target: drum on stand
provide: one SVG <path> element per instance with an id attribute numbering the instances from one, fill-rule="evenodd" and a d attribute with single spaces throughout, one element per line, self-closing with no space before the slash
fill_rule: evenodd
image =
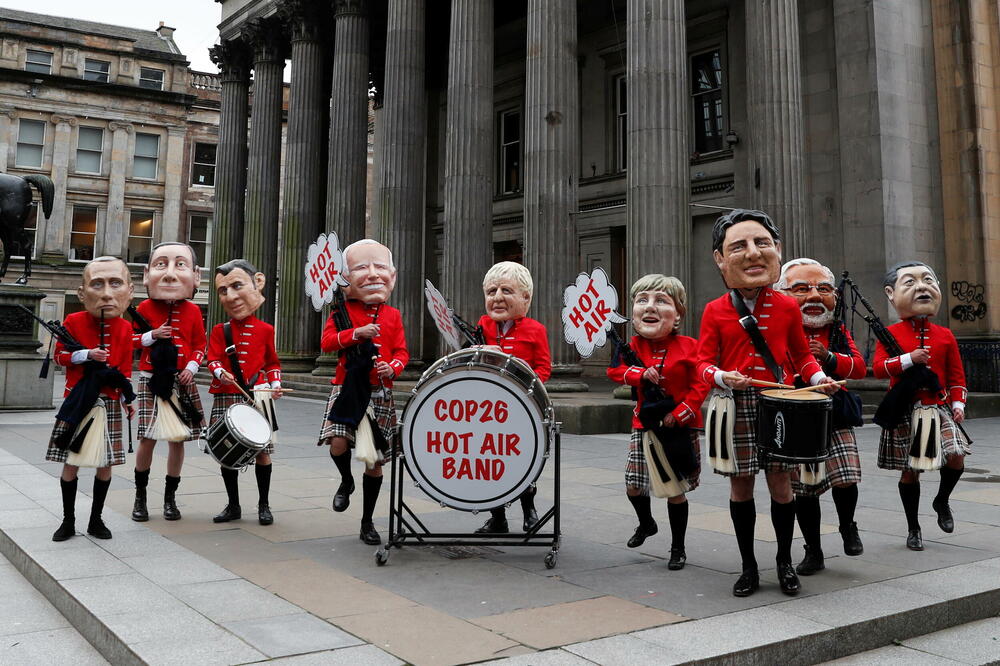
<path id="1" fill-rule="evenodd" d="M 208 444 L 207 451 L 221 466 L 231 469 L 241 469 L 255 459 L 258 454 L 266 448 L 272 437 L 272 430 L 269 422 L 258 410 L 248 404 L 237 404 L 229 407 L 223 417 L 217 421 L 208 429 L 206 437 Z"/>
<path id="2" fill-rule="evenodd" d="M 443 505 L 466 511 L 480 511 L 504 505 L 516 499 L 539 477 L 549 453 L 550 435 L 554 424 L 552 407 L 544 387 L 529 366 L 519 359 L 503 352 L 479 348 L 470 348 L 452 353 L 438 360 L 424 372 L 403 412 L 400 428 L 406 468 L 417 486 L 426 494 Z"/>
<path id="3" fill-rule="evenodd" d="M 832 429 L 832 399 L 828 396 L 814 392 L 791 393 L 791 389 L 771 389 L 761 391 L 759 404 L 757 449 L 764 457 L 779 462 L 808 464 L 821 462 L 829 458 L 829 445 Z"/>

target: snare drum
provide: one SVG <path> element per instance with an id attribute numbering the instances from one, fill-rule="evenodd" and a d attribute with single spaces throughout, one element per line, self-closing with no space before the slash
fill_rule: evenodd
<path id="1" fill-rule="evenodd" d="M 456 510 L 476 511 L 498 507 L 516 499 L 538 478 L 548 455 L 551 431 L 554 426 L 552 407 L 543 384 L 526 363 L 506 353 L 478 348 L 470 348 L 452 353 L 440 359 L 426 370 L 418 382 L 400 420 L 400 427 L 406 467 L 417 486 L 433 499 Z"/>
<path id="2" fill-rule="evenodd" d="M 790 394 L 790 389 L 769 389 L 760 392 L 757 440 L 757 448 L 762 457 L 780 462 L 793 463 L 814 463 L 822 461 L 829 457 L 829 444 L 832 428 L 832 399 L 828 396 L 814 392 L 805 392 Z"/>
<path id="3" fill-rule="evenodd" d="M 229 407 L 223 417 L 215 422 L 207 431 L 208 452 L 214 457 L 221 466 L 231 469 L 241 469 L 251 462 L 266 447 L 272 436 L 272 431 L 267 419 L 252 406 L 245 404 L 237 404 Z"/>

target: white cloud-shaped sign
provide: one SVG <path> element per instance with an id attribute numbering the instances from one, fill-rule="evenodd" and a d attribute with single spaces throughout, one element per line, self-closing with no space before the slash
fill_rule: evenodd
<path id="1" fill-rule="evenodd" d="M 564 307 L 562 311 L 562 319 L 564 326 L 564 338 L 567 343 L 575 345 L 578 352 L 584 358 L 589 357 L 597 347 L 603 347 L 607 341 L 607 329 L 613 324 L 621 323 L 628 320 L 615 311 L 618 305 L 618 295 L 602 268 L 596 267 L 591 275 L 580 273 L 574 284 L 567 286 L 564 292 Z"/>
<path id="2" fill-rule="evenodd" d="M 321 310 L 324 304 L 332 302 L 338 285 L 346 286 L 347 282 L 342 275 L 344 261 L 337 234 L 331 231 L 329 235 L 320 234 L 316 242 L 310 245 L 307 252 L 307 259 L 304 270 L 304 277 L 305 293 L 311 300 L 312 306 L 317 312 Z"/>
<path id="3" fill-rule="evenodd" d="M 424 291 L 428 309 L 439 332 L 447 344 L 456 350 L 462 348 L 458 330 L 454 322 L 453 311 L 448 305 L 445 298 L 429 280 L 425 280 L 425 287 Z"/>

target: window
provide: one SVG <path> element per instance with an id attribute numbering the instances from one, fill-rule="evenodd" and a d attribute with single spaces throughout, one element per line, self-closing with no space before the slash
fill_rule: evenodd
<path id="1" fill-rule="evenodd" d="M 84 79 L 86 80 L 107 83 L 109 80 L 110 62 L 92 59 L 87 58 L 85 62 Z"/>
<path id="2" fill-rule="evenodd" d="M 210 186 L 214 186 L 214 182 L 217 144 L 196 143 L 194 153 L 194 162 L 192 170 L 192 184 Z"/>
<path id="3" fill-rule="evenodd" d="M 620 74 L 613 79 L 614 113 L 615 162 L 616 171 L 625 171 L 627 167 L 628 148 L 627 135 L 627 80 L 625 74 Z"/>
<path id="4" fill-rule="evenodd" d="M 151 253 L 153 233 L 153 211 L 132 210 L 130 214 L 129 231 L 127 247 L 126 261 L 130 263 L 147 263 Z"/>
<path id="5" fill-rule="evenodd" d="M 76 172 L 101 174 L 104 130 L 100 128 L 86 127 L 79 127 L 76 167 Z"/>
<path id="6" fill-rule="evenodd" d="M 42 168 L 45 127 L 45 122 L 36 120 L 20 119 L 15 162 L 16 166 Z"/>
<path id="7" fill-rule="evenodd" d="M 144 67 L 140 67 L 140 72 L 139 87 L 155 90 L 163 90 L 164 71 L 162 70 Z"/>
<path id="8" fill-rule="evenodd" d="M 73 205 L 69 259 L 74 260 L 88 261 L 94 258 L 94 253 L 97 222 L 97 208 L 91 206 Z"/>
<path id="9" fill-rule="evenodd" d="M 720 48 L 716 47 L 710 50 L 691 56 L 691 73 L 694 129 L 694 149 L 697 154 L 704 154 L 724 149 L 723 129 L 725 122 L 723 111 L 723 74 Z"/>
<path id="10" fill-rule="evenodd" d="M 24 237 L 29 242 L 33 243 L 32 248 L 32 259 L 37 256 L 37 249 L 34 244 L 37 243 L 37 230 L 38 218 L 40 207 L 36 205 L 25 221 L 24 230 Z M 21 236 L 15 234 L 12 243 L 11 256 L 24 258 L 26 249 L 21 241 Z"/>
<path id="11" fill-rule="evenodd" d="M 212 221 L 210 217 L 206 215 L 192 215 L 190 219 L 188 242 L 195 251 L 197 264 L 202 267 L 208 266 L 211 258 L 211 229 Z"/>
<path id="12" fill-rule="evenodd" d="M 499 157 L 501 193 L 506 194 L 520 192 L 522 187 L 520 176 L 521 124 L 521 115 L 519 110 L 500 112 L 499 123 Z"/>
<path id="13" fill-rule="evenodd" d="M 152 134 L 136 133 L 135 142 L 135 148 L 133 168 L 133 177 L 138 178 L 151 179 L 155 179 L 157 175 L 157 168 L 159 136 Z"/>
<path id="14" fill-rule="evenodd" d="M 52 58 L 52 53 L 44 51 L 40 51 L 28 49 L 26 54 L 25 71 L 46 74 L 51 74 Z"/>

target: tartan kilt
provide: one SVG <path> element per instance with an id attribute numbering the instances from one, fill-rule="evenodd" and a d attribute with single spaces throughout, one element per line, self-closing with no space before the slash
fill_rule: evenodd
<path id="1" fill-rule="evenodd" d="M 633 429 L 630 436 L 625 469 L 625 486 L 639 488 L 642 495 L 649 496 L 651 484 L 648 467 L 644 454 L 642 441 L 644 429 Z M 692 476 L 687 479 L 690 487 L 687 493 L 697 488 L 700 482 L 701 459 L 700 440 L 698 431 L 693 428 L 689 429 L 692 444 L 698 464 Z"/>
<path id="2" fill-rule="evenodd" d="M 386 389 L 384 394 L 379 387 L 374 387 L 370 403 L 380 430 L 388 443 L 395 448 L 393 443 L 397 428 L 397 420 L 395 407 L 391 389 Z M 352 449 L 355 437 L 355 429 L 345 425 L 332 423 L 326 418 L 342 388 L 341 384 L 333 386 L 324 411 L 324 418 L 318 438 L 317 446 L 329 445 L 328 439 L 334 437 L 344 437 L 349 442 Z"/>
<path id="3" fill-rule="evenodd" d="M 209 426 L 206 430 L 206 436 L 210 428 L 219 420 L 224 418 L 225 414 L 229 407 L 239 404 L 248 404 L 246 398 L 240 394 L 222 393 L 217 394 L 213 394 L 213 401 L 210 416 Z M 265 448 L 260 451 L 262 453 L 273 454 L 275 449 L 274 442 L 274 436 Z M 247 464 L 254 464 L 256 458 L 254 458 Z"/>
<path id="4" fill-rule="evenodd" d="M 142 440 L 153 423 L 155 408 L 155 397 L 149 388 L 149 377 L 140 374 L 136 400 L 138 417 L 137 437 Z M 178 394 L 185 393 L 190 396 L 196 408 L 204 415 L 204 410 L 202 406 L 198 389 L 196 384 L 185 385 L 175 382 L 175 390 Z M 184 441 L 192 441 L 201 439 L 204 428 L 204 419 L 202 418 L 201 425 L 191 428 L 192 434 Z"/>
<path id="5" fill-rule="evenodd" d="M 893 430 L 882 429 L 879 445 L 877 465 L 881 469 L 918 471 L 909 469 L 909 450 L 911 442 L 910 421 L 912 415 L 906 414 L 903 421 Z M 943 405 L 937 405 L 940 416 L 941 443 L 945 461 L 956 455 L 971 455 L 971 445 L 956 425 L 949 408 Z"/>
<path id="6" fill-rule="evenodd" d="M 757 451 L 757 436 L 760 388 L 752 387 L 742 390 L 733 390 L 733 395 L 736 414 L 733 437 L 735 473 L 725 473 L 714 470 L 718 475 L 743 477 L 756 475 L 761 468 L 768 472 L 789 471 L 797 468 L 797 464 L 770 461 L 761 466 Z"/>
<path id="7" fill-rule="evenodd" d="M 861 478 L 861 471 L 860 458 L 853 428 L 834 429 L 831 436 L 830 445 L 830 456 L 825 462 L 825 476 L 820 484 L 807 486 L 799 481 L 799 468 L 792 472 L 792 489 L 796 496 L 820 496 L 835 485 L 847 485 L 860 482 Z"/>
<path id="8" fill-rule="evenodd" d="M 106 397 L 102 395 L 101 399 L 106 409 L 107 419 L 107 429 L 109 436 L 109 447 L 107 451 L 107 457 L 109 461 L 109 466 L 124 464 L 126 460 L 122 443 L 123 421 L 123 412 L 120 400 Z M 50 439 L 45 458 L 46 461 L 65 463 L 69 454 L 69 449 L 61 450 L 55 444 L 55 439 L 74 427 L 63 421 L 56 420 Z"/>

